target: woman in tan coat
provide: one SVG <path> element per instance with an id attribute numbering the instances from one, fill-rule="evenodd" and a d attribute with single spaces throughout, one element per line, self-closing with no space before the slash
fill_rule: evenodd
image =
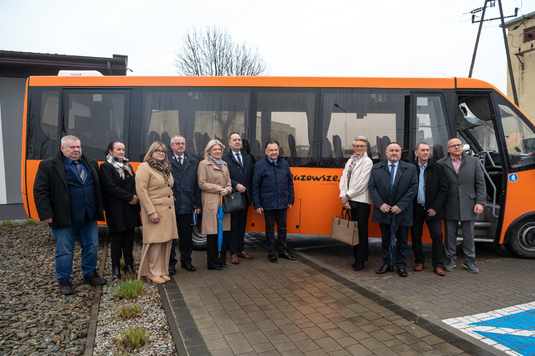
<path id="1" fill-rule="evenodd" d="M 171 166 L 167 159 L 166 146 L 161 141 L 156 141 L 150 146 L 143 162 L 139 166 L 136 173 L 136 190 L 140 201 L 143 231 L 143 245 L 139 269 L 138 278 L 146 277 L 147 281 L 160 284 L 170 280 L 168 273 L 168 266 L 171 250 L 172 240 L 178 238 L 172 188 L 174 182 L 171 173 Z"/>
<path id="2" fill-rule="evenodd" d="M 229 173 L 227 163 L 222 160 L 222 154 L 225 146 L 218 140 L 211 140 L 207 145 L 204 152 L 204 160 L 199 163 L 198 170 L 198 180 L 201 191 L 202 199 L 202 223 L 201 227 L 202 233 L 207 235 L 207 265 L 209 270 L 221 270 L 222 267 L 226 267 L 226 254 L 227 234 L 223 233 L 223 241 L 221 251 L 221 258 L 218 258 L 218 246 L 217 241 L 218 227 L 217 212 L 220 205 L 221 197 L 228 195 L 232 192 L 231 182 Z M 225 214 L 223 220 L 223 231 L 230 231 L 230 214 Z"/>

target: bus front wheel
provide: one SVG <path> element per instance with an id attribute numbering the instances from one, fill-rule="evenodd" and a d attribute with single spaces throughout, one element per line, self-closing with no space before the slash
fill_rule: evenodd
<path id="1" fill-rule="evenodd" d="M 519 257 L 528 258 L 535 258 L 535 221 L 524 221 L 519 223 L 517 227 L 513 231 L 511 236 L 508 242 L 508 249 L 514 254 Z"/>

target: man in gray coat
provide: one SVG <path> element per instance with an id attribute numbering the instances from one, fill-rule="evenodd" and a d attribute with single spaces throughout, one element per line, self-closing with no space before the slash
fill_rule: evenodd
<path id="1" fill-rule="evenodd" d="M 476 157 L 464 155 L 462 143 L 459 139 L 455 138 L 448 141 L 447 148 L 449 155 L 438 162 L 444 166 L 444 170 L 448 179 L 449 191 L 444 205 L 445 239 L 445 249 L 447 261 L 444 269 L 451 272 L 456 266 L 456 244 L 458 223 L 460 222 L 463 236 L 463 248 L 465 259 L 464 268 L 473 273 L 478 273 L 479 271 L 475 264 L 474 224 L 478 214 L 482 213 L 486 198 L 486 187 L 482 168 Z"/>

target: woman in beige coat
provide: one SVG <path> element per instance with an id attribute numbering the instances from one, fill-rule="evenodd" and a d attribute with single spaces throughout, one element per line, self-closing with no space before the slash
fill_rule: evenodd
<path id="1" fill-rule="evenodd" d="M 227 233 L 223 233 L 223 240 L 220 258 L 218 258 L 218 246 L 217 241 L 218 227 L 217 212 L 220 205 L 221 197 L 228 195 L 232 192 L 231 181 L 227 165 L 222 159 L 223 150 L 225 146 L 219 140 L 211 140 L 207 145 L 204 152 L 204 160 L 199 163 L 198 170 L 198 180 L 201 191 L 202 199 L 202 223 L 201 227 L 202 233 L 207 235 L 207 265 L 209 270 L 220 270 L 226 266 L 226 255 Z M 230 214 L 225 214 L 223 220 L 223 231 L 230 231 Z"/>
<path id="2" fill-rule="evenodd" d="M 353 251 L 355 262 L 352 266 L 355 271 L 359 271 L 364 268 L 364 264 L 368 259 L 368 223 L 371 205 L 371 198 L 368 189 L 368 184 L 373 164 L 372 160 L 368 157 L 366 152 L 368 141 L 365 136 L 357 136 L 353 142 L 353 148 L 355 152 L 347 162 L 339 183 L 340 197 L 342 203 L 346 209 L 351 210 L 351 216 L 353 221 L 358 221 L 359 240 L 359 244 L 353 246 Z"/>
<path id="3" fill-rule="evenodd" d="M 150 146 L 143 163 L 139 165 L 136 174 L 136 190 L 140 201 L 143 231 L 143 245 L 139 269 L 138 278 L 146 277 L 147 281 L 160 284 L 170 280 L 168 273 L 168 266 L 171 250 L 172 240 L 178 238 L 172 188 L 174 182 L 171 173 L 171 166 L 167 159 L 166 146 L 161 141 L 156 141 Z"/>

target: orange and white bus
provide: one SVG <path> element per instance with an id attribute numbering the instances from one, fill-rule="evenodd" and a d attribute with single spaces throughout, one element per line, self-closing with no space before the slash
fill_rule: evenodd
<path id="1" fill-rule="evenodd" d="M 264 156 L 263 145 L 269 138 L 279 140 L 281 156 L 289 161 L 294 176 L 296 201 L 288 215 L 288 233 L 330 235 L 332 218 L 341 212 L 338 185 L 344 164 L 352 153 L 352 141 L 358 134 L 369 138 L 368 153 L 375 163 L 384 160 L 385 147 L 392 141 L 399 142 L 404 150 L 404 159 L 412 162 L 414 148 L 419 141 L 427 141 L 431 147 L 433 161 L 447 155 L 446 142 L 455 136 L 462 140 L 468 153 L 478 157 L 485 170 L 488 200 L 484 212 L 476 223 L 476 240 L 503 244 L 516 255 L 535 258 L 535 129 L 533 123 L 506 97 L 490 84 L 479 80 L 460 78 L 343 78 L 309 77 L 160 77 L 60 76 L 55 77 L 30 77 L 27 82 L 22 145 L 22 189 L 24 203 L 29 216 L 37 219 L 33 198 L 33 183 L 39 161 L 56 155 L 62 135 L 71 134 L 80 137 L 84 154 L 100 161 L 104 160 L 104 151 L 109 141 L 119 140 L 125 143 L 128 157 L 136 168 L 152 141 L 161 140 L 168 145 L 172 136 L 179 134 L 185 137 L 188 151 L 200 158 L 209 139 L 218 138 L 226 145 L 228 134 L 235 131 L 243 134 L 245 148 L 258 160 Z M 264 231 L 264 219 L 250 210 L 247 230 Z M 370 236 L 380 237 L 378 226 L 371 223 Z"/>

